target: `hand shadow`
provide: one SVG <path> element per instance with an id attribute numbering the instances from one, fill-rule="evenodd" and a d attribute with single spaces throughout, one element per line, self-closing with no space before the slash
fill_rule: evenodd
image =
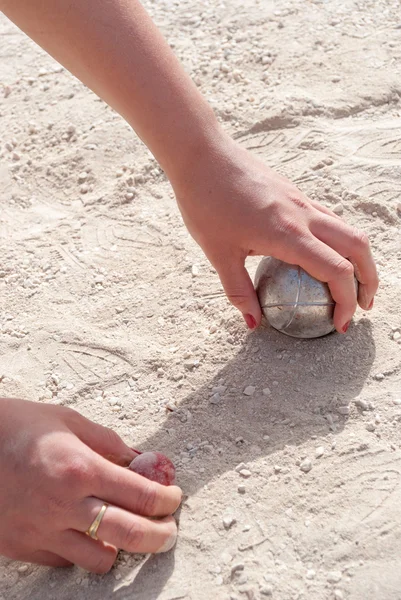
<path id="1" fill-rule="evenodd" d="M 175 411 L 167 415 L 163 426 L 142 445 L 141 450 L 154 449 L 163 451 L 175 461 L 177 468 L 177 481 L 186 495 L 191 495 L 210 481 L 235 468 L 239 463 L 255 461 L 283 449 L 286 445 L 297 446 L 315 436 L 334 435 L 342 431 L 347 422 L 346 408 L 362 389 L 375 357 L 375 347 L 368 319 L 362 319 L 344 336 L 335 334 L 313 340 L 297 340 L 283 335 L 270 328 L 263 327 L 248 336 L 236 356 L 224 365 L 213 380 L 186 396 Z M 116 582 L 111 575 L 103 577 L 101 584 L 85 589 L 85 599 L 98 600 L 100 585 L 102 599 L 124 600 L 128 598 L 139 600 L 156 600 L 159 596 L 174 570 L 174 549 L 168 553 L 149 557 L 132 577 L 131 581 L 116 589 Z M 74 580 L 70 570 L 57 572 L 57 599 L 64 600 L 79 596 L 83 589 Z M 42 598 L 45 590 L 56 575 L 52 571 L 29 583 L 29 599 L 34 600 Z M 214 387 L 228 386 L 217 405 L 210 402 Z M 246 386 L 255 386 L 255 391 L 250 397 L 243 393 Z M 9 599 L 26 597 L 18 592 L 18 596 L 8 595 Z M 271 391 L 266 395 L 262 390 L 267 388 Z"/>
<path id="2" fill-rule="evenodd" d="M 237 356 L 223 367 L 211 382 L 187 396 L 178 409 L 167 417 L 163 428 L 147 440 L 142 450 L 157 449 L 165 452 L 174 459 L 174 455 L 183 454 L 183 447 L 189 443 L 194 447 L 184 452 L 185 467 L 181 473 L 182 459 L 177 461 L 178 483 L 188 496 L 225 472 L 233 469 L 241 462 L 252 461 L 283 449 L 287 445 L 297 446 L 313 436 L 326 436 L 330 431 L 334 435 L 343 430 L 347 420 L 346 409 L 351 401 L 358 396 L 368 376 L 375 357 L 375 347 L 368 319 L 362 319 L 353 325 L 346 336 L 336 334 L 313 340 L 297 340 L 285 336 L 269 328 L 263 327 L 247 337 Z M 123 600 L 134 595 L 139 600 L 151 600 L 158 598 L 172 572 L 174 564 L 173 551 L 154 557 L 145 563 L 130 586 L 113 594 L 113 600 Z M 218 405 L 210 403 L 213 387 L 228 386 Z M 248 397 L 242 393 L 248 384 L 256 387 L 255 393 Z M 157 584 L 151 574 L 156 564 L 158 571 Z M 271 394 L 262 393 L 268 387 Z"/>

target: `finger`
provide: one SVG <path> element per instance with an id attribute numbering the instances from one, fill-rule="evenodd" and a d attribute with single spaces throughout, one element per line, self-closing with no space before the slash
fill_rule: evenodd
<path id="1" fill-rule="evenodd" d="M 310 225 L 311 232 L 319 239 L 331 247 L 337 252 L 351 261 L 354 265 L 357 278 L 360 284 L 359 287 L 358 300 L 361 307 L 366 310 L 370 309 L 373 300 L 378 288 L 378 276 L 376 266 L 372 255 L 368 238 L 363 232 L 348 225 L 344 222 L 339 222 L 329 218 L 323 218 Z"/>
<path id="2" fill-rule="evenodd" d="M 45 566 L 56 567 L 67 567 L 72 566 L 73 563 L 58 555 L 51 552 L 41 551 L 37 551 L 20 558 L 18 559 L 27 562 L 37 564 Z"/>
<path id="3" fill-rule="evenodd" d="M 128 469 L 117 466 L 99 457 L 97 464 L 97 472 L 92 484 L 91 496 L 99 497 L 110 504 L 116 505 L 136 514 L 152 517 L 163 517 L 173 514 L 181 503 L 182 495 L 181 489 L 175 485 L 165 486 L 149 480 Z"/>
<path id="4" fill-rule="evenodd" d="M 332 211 L 332 210 L 316 201 L 312 200 L 309 200 L 310 204 L 319 211 L 332 217 L 338 220 L 343 221 L 341 217 Z"/>
<path id="5" fill-rule="evenodd" d="M 228 299 L 243 315 L 249 329 L 254 329 L 260 324 L 262 315 L 257 295 L 250 277 L 245 267 L 244 259 L 228 256 L 222 257 L 217 261 L 214 261 L 214 265 L 217 271 Z"/>
<path id="6" fill-rule="evenodd" d="M 110 504 L 107 508 L 97 532 L 97 538 L 128 552 L 143 553 L 158 553 L 170 550 L 175 544 L 177 536 L 177 526 L 174 518 L 170 516 L 160 520 L 145 518 Z M 93 522 L 104 502 L 96 498 L 86 498 L 78 509 L 71 526 L 82 532 L 86 531 L 89 524 Z"/>
<path id="7" fill-rule="evenodd" d="M 71 410 L 72 415 L 68 415 L 67 422 L 71 430 L 78 438 L 95 452 L 101 455 L 108 460 L 119 465 L 128 466 L 131 461 L 136 457 L 137 453 L 127 446 L 114 430 L 95 423 L 84 417 L 75 411 Z"/>
<path id="8" fill-rule="evenodd" d="M 353 264 L 330 247 L 316 238 L 305 239 L 304 237 L 302 246 L 297 247 L 295 245 L 287 254 L 292 257 L 287 261 L 297 264 L 313 277 L 328 284 L 332 297 L 336 304 L 333 317 L 334 325 L 339 333 L 345 333 L 356 309 L 357 303 Z"/>
<path id="9" fill-rule="evenodd" d="M 88 571 L 100 574 L 108 572 L 112 567 L 116 559 L 118 552 L 116 548 L 99 540 L 94 540 L 85 534 L 71 529 L 63 531 L 54 549 L 59 554 L 72 563 Z"/>

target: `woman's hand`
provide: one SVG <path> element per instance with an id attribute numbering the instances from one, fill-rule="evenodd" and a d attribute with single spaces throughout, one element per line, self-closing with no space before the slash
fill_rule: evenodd
<path id="1" fill-rule="evenodd" d="M 230 302 L 241 311 L 249 328 L 254 329 L 261 321 L 261 309 L 251 280 L 245 268 L 245 258 L 250 255 L 268 255 L 299 266 L 316 278 L 328 284 L 335 302 L 334 323 L 337 331 L 345 333 L 358 303 L 365 310 L 371 309 L 378 284 L 378 277 L 366 234 L 350 226 L 328 209 L 310 200 L 288 180 L 267 167 L 262 161 L 240 146 L 227 136 L 222 135 L 220 140 L 204 152 L 172 181 L 184 220 L 191 234 L 200 245 L 218 273 Z M 360 284 L 357 299 L 354 281 L 354 272 Z"/>
<path id="2" fill-rule="evenodd" d="M 130 552 L 153 553 L 166 551 L 174 545 L 177 533 L 176 523 L 172 515 L 181 502 L 181 490 L 175 486 L 166 487 L 148 480 L 124 468 L 137 455 L 111 430 L 93 423 L 71 409 L 12 399 L 0 399 L 0 553 L 13 559 L 55 566 L 65 566 L 72 563 L 97 573 L 104 573 L 111 568 L 116 558 L 118 547 Z M 105 502 L 109 503 L 97 533 L 99 542 L 84 534 Z"/>

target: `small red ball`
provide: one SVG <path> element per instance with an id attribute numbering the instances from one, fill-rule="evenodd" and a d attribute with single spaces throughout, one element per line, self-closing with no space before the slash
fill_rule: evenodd
<path id="1" fill-rule="evenodd" d="M 160 452 L 150 451 L 152 452 L 145 452 L 136 457 L 129 466 L 130 469 L 136 473 L 151 480 L 166 486 L 174 484 L 175 478 L 175 468 L 170 459 Z"/>

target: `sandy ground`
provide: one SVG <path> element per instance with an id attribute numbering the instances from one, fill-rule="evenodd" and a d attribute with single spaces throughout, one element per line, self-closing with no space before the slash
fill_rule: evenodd
<path id="1" fill-rule="evenodd" d="M 401 224 L 401 14 L 398 0 L 312 1 L 303 0 L 207 2 L 145 2 L 180 58 L 231 133 L 299 186 L 369 234 L 380 271 L 381 285 L 374 310 L 368 315 L 359 310 L 348 335 L 299 342 L 265 327 L 249 335 L 238 313 L 227 304 L 217 276 L 184 228 L 168 182 L 145 147 L 120 118 L 2 17 L 0 21 L 0 247 L 0 393 L 70 406 L 113 429 L 138 448 L 164 450 L 178 466 L 178 481 L 189 497 L 180 511 L 180 537 L 175 551 L 156 557 L 121 555 L 111 573 L 100 578 L 77 569 L 51 570 L 0 560 L 0 599 L 227 600 L 401 600 L 401 372 L 400 368 Z M 303 460 L 312 461 L 309 473 L 300 469 Z M 251 259 L 248 267 L 253 273 L 259 259 Z M 242 393 L 247 386 L 256 387 L 252 396 Z"/>

